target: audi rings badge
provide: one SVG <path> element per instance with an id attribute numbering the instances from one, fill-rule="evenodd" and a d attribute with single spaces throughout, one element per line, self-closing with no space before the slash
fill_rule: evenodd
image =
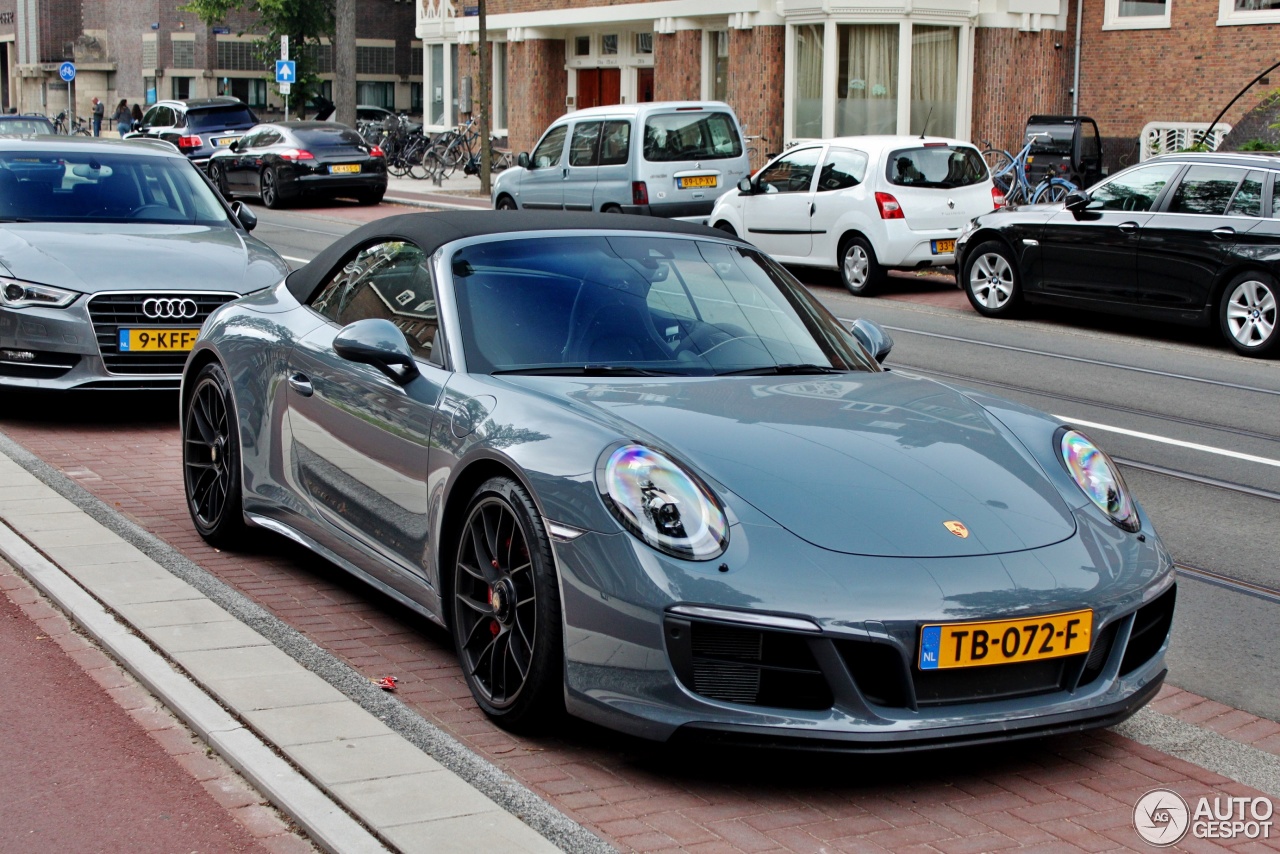
<path id="1" fill-rule="evenodd" d="M 142 304 L 142 313 L 149 319 L 162 319 L 187 320 L 194 319 L 198 313 L 198 307 L 194 299 L 188 298 L 147 298 Z"/>

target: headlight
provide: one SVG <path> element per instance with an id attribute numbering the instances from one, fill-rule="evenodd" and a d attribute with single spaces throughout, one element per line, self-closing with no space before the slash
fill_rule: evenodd
<path id="1" fill-rule="evenodd" d="M 606 453 L 597 467 L 597 484 L 606 505 L 626 529 L 652 547 L 675 557 L 693 560 L 710 560 L 722 554 L 728 543 L 728 525 L 724 511 L 710 489 L 694 475 L 661 453 L 636 444 L 626 444 Z"/>
<path id="2" fill-rule="evenodd" d="M 37 306 L 60 308 L 68 306 L 80 295 L 76 292 L 50 286 L 24 282 L 6 278 L 0 278 L 0 305 L 10 308 L 19 308 Z"/>
<path id="3" fill-rule="evenodd" d="M 1073 430 L 1066 430 L 1060 438 L 1060 454 L 1065 466 L 1085 494 L 1120 527 L 1132 533 L 1140 528 L 1140 521 L 1123 480 L 1115 463 L 1083 434 Z"/>

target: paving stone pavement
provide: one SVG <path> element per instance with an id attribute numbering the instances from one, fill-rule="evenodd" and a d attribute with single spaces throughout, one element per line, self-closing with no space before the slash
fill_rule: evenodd
<path id="1" fill-rule="evenodd" d="M 57 407 L 7 406 L 0 414 L 0 429 L 102 500 L 371 679 L 393 674 L 401 681 L 397 699 L 571 817 L 624 851 L 760 852 L 771 851 L 961 852 L 1018 849 L 1037 851 L 1146 850 L 1131 826 L 1133 804 L 1145 792 L 1163 785 L 1191 798 L 1215 793 L 1251 797 L 1258 792 L 1215 773 L 1107 731 L 1001 747 L 878 758 L 753 751 L 675 750 L 622 737 L 576 721 L 540 739 L 514 736 L 491 725 L 472 703 L 446 634 L 306 552 L 278 538 L 260 537 L 236 552 L 211 549 L 195 534 L 184 506 L 178 437 L 172 397 L 148 404 L 92 415 Z M 1154 708 L 1272 753 L 1280 753 L 1280 726 L 1169 687 L 1162 692 Z M 1180 850 L 1276 850 L 1280 840 L 1217 844 L 1187 838 Z"/>

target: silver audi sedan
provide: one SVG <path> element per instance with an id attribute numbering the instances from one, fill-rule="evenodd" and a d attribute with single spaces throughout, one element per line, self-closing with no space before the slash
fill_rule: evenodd
<path id="1" fill-rule="evenodd" d="M 289 272 L 285 260 L 249 233 L 257 221 L 250 209 L 225 203 L 200 172 L 172 146 L 149 142 L 41 137 L 30 139 L 0 139 L 0 386 L 39 389 L 177 389 L 187 355 L 205 319 L 214 309 L 244 294 L 275 285 Z"/>

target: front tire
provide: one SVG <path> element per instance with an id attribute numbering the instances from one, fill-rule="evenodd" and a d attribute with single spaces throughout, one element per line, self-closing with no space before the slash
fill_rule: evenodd
<path id="1" fill-rule="evenodd" d="M 873 295 L 884 284 L 885 272 L 878 262 L 874 250 L 866 239 L 860 236 L 849 237 L 842 245 L 839 254 L 839 269 L 842 281 L 851 294 L 864 297 Z"/>
<path id="2" fill-rule="evenodd" d="M 204 540 L 215 547 L 227 547 L 235 544 L 247 533 L 242 511 L 241 461 L 238 432 L 229 381 L 223 367 L 215 362 L 207 365 L 198 373 L 182 419 L 183 470 L 187 507 L 197 531 Z"/>
<path id="3" fill-rule="evenodd" d="M 1277 351 L 1280 334 L 1277 330 L 1277 303 L 1280 292 L 1275 279 L 1265 273 L 1250 271 L 1233 278 L 1224 291 L 1219 306 L 1219 318 L 1223 335 L 1239 354 L 1254 357 L 1273 356 Z"/>
<path id="4" fill-rule="evenodd" d="M 209 166 L 209 177 L 211 181 L 216 187 L 225 200 L 231 201 L 233 197 L 228 186 L 224 169 L 219 163 L 211 163 Z"/>
<path id="5" fill-rule="evenodd" d="M 966 295 L 976 311 L 988 317 L 1009 317 L 1015 315 L 1021 307 L 1021 289 L 1020 274 L 1010 251 L 1004 244 L 997 241 L 988 241 L 973 248 L 965 257 L 962 279 Z"/>
<path id="6" fill-rule="evenodd" d="M 464 676 L 477 704 L 496 724 L 513 731 L 533 731 L 563 711 L 563 653 L 559 595 L 550 544 L 538 510 L 524 488 L 510 477 L 495 477 L 480 485 L 470 501 L 454 563 L 452 616 L 451 625 Z"/>
<path id="7" fill-rule="evenodd" d="M 516 204 L 510 196 L 504 195 L 497 200 L 497 203 L 494 209 L 501 211 L 514 211 L 518 209 Z"/>
<path id="8" fill-rule="evenodd" d="M 260 182 L 260 194 L 263 204 L 270 209 L 279 209 L 282 205 L 276 172 L 273 167 L 269 167 L 261 173 Z"/>

